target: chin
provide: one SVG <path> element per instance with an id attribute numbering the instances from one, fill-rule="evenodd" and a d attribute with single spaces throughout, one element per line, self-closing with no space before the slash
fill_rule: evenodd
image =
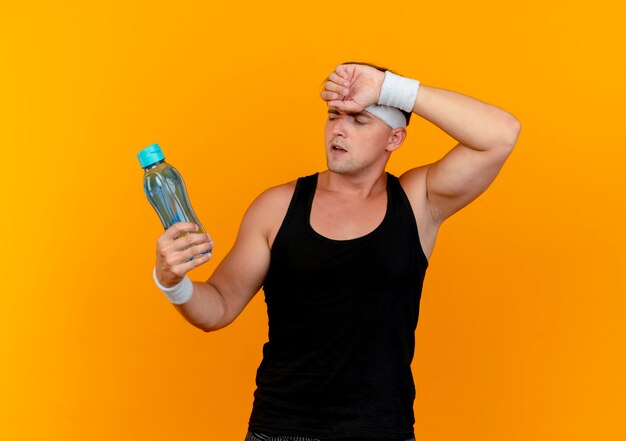
<path id="1" fill-rule="evenodd" d="M 343 165 L 333 164 L 332 164 L 328 162 L 327 163 L 328 170 L 334 173 L 339 174 L 349 174 L 355 171 L 356 170 L 352 167 L 348 165 L 342 164 Z"/>

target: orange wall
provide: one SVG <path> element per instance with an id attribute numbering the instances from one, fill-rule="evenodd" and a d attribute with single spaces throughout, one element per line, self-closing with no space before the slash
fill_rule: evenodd
<path id="1" fill-rule="evenodd" d="M 417 388 L 415 428 L 418 440 L 625 440 L 626 380 L 626 282 L 624 102 L 626 98 L 624 2 L 467 1 L 385 3 L 361 0 L 328 3 L 138 2 L 14 2 L 0 14 L 0 128 L 3 250 L 0 263 L 3 304 L 0 325 L 0 440 L 243 440 L 251 407 L 255 373 L 268 332 L 262 292 L 230 327 L 208 335 L 186 323 L 155 287 L 151 275 L 161 224 L 142 191 L 142 172 L 135 154 L 150 143 L 160 143 L 168 159 L 184 176 L 194 208 L 216 243 L 213 261 L 189 273 L 193 280 L 205 280 L 233 243 L 240 219 L 251 200 L 266 188 L 325 168 L 322 143 L 325 105 L 318 96 L 323 78 L 341 61 L 358 60 L 381 64 L 429 85 L 458 91 L 509 110 L 523 123 L 519 144 L 491 189 L 443 225 L 426 278 L 413 367 Z M 427 121 L 415 117 L 404 145 L 393 157 L 388 170 L 395 173 L 441 158 L 456 142 Z"/>

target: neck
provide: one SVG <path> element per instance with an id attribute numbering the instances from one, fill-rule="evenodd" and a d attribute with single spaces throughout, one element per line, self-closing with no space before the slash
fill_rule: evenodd
<path id="1" fill-rule="evenodd" d="M 386 191 L 387 179 L 387 175 L 385 171 L 363 175 L 340 174 L 327 170 L 319 174 L 318 186 L 327 191 L 336 192 L 348 196 L 363 198 L 367 198 L 382 191 Z"/>

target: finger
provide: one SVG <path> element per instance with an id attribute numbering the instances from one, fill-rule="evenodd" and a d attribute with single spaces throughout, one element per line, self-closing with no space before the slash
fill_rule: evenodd
<path id="1" fill-rule="evenodd" d="M 205 242 L 205 243 L 198 244 L 190 247 L 185 250 L 186 257 L 185 260 L 187 261 L 193 257 L 195 256 L 202 255 L 200 254 L 211 252 L 211 246 L 210 244 Z"/>
<path id="2" fill-rule="evenodd" d="M 177 266 L 177 270 L 185 273 L 201 264 L 206 262 L 212 258 L 212 251 L 208 248 L 208 244 L 204 244 L 197 247 L 193 247 L 181 253 L 181 262 L 175 266 Z"/>
<path id="3" fill-rule="evenodd" d="M 205 243 L 213 243 L 209 234 L 207 233 L 195 233 L 191 232 L 184 237 L 171 243 L 170 246 L 172 250 L 180 251 L 181 250 L 186 250 L 194 246 Z"/>
<path id="4" fill-rule="evenodd" d="M 325 85 L 325 89 L 323 90 L 334 92 L 338 94 L 346 96 L 349 95 L 350 89 L 347 87 L 342 86 L 342 85 L 331 81 L 327 81 Z"/>
<path id="5" fill-rule="evenodd" d="M 342 101 L 344 100 L 328 100 L 328 106 L 336 107 L 339 111 L 354 112 L 361 112 L 364 108 L 352 100 Z"/>
<path id="6" fill-rule="evenodd" d="M 332 72 L 329 76 L 328 79 L 334 83 L 341 85 L 346 87 L 350 85 L 350 82 L 346 79 L 337 74 L 339 73 Z"/>
<path id="7" fill-rule="evenodd" d="M 167 233 L 168 234 L 176 234 L 178 228 L 182 228 L 182 234 L 186 235 L 172 239 L 167 239 L 158 243 L 157 251 L 161 250 L 160 254 L 168 263 L 171 266 L 178 264 L 185 260 L 181 259 L 178 253 L 187 249 L 195 244 L 205 242 L 213 242 L 207 233 L 196 233 L 188 231 L 189 228 L 178 224 L 176 229 L 173 225 Z"/>
<path id="8" fill-rule="evenodd" d="M 187 270 L 184 265 L 192 260 L 192 258 L 198 253 L 194 253 L 190 248 L 179 251 L 171 253 L 166 260 L 167 263 L 171 269 L 172 272 L 178 275 L 183 276 Z"/>
<path id="9" fill-rule="evenodd" d="M 196 257 L 178 265 L 174 268 L 172 268 L 172 272 L 181 278 L 184 278 L 187 273 L 191 270 L 198 267 L 203 264 L 209 261 L 212 256 L 210 252 L 206 254 L 201 254 Z"/>
<path id="10" fill-rule="evenodd" d="M 335 92 L 324 91 L 320 93 L 320 97 L 325 101 L 329 102 L 335 100 L 340 101 L 342 100 L 346 97 L 342 95 Z"/>
<path id="11" fill-rule="evenodd" d="M 328 100 L 327 105 L 328 103 L 328 107 L 332 107 L 331 106 L 341 111 L 345 110 L 344 102 L 339 100 Z"/>
<path id="12" fill-rule="evenodd" d="M 345 80 L 346 80 L 350 81 L 351 77 L 351 69 L 350 65 L 337 65 L 335 69 L 335 73 L 339 76 Z"/>
<path id="13" fill-rule="evenodd" d="M 214 246 L 214 243 L 210 235 L 206 233 L 201 233 L 203 234 L 198 234 L 194 235 L 199 237 L 192 243 L 200 245 L 207 244 L 208 246 L 207 250 L 211 250 Z"/>
<path id="14" fill-rule="evenodd" d="M 196 230 L 197 227 L 195 223 L 189 222 L 177 222 L 171 226 L 166 230 L 165 237 L 169 240 L 176 240 L 181 233 L 197 231 Z"/>
<path id="15" fill-rule="evenodd" d="M 202 253 L 212 254 L 212 250 L 215 245 L 208 235 L 204 233 L 198 234 L 191 233 L 190 235 L 180 240 L 172 241 L 167 250 L 161 254 L 167 266 L 171 268 L 171 272 L 182 277 L 188 269 L 181 266 L 197 256 L 205 256 Z M 189 239 L 193 239 L 197 245 L 189 245 Z M 192 238 L 189 236 L 196 236 Z"/>

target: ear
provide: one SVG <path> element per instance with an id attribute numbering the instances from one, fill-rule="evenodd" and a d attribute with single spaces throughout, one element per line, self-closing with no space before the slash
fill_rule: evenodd
<path id="1" fill-rule="evenodd" d="M 389 136 L 388 143 L 385 149 L 387 151 L 392 152 L 400 148 L 404 141 L 406 137 L 407 133 L 405 128 L 400 127 L 393 130 Z"/>

